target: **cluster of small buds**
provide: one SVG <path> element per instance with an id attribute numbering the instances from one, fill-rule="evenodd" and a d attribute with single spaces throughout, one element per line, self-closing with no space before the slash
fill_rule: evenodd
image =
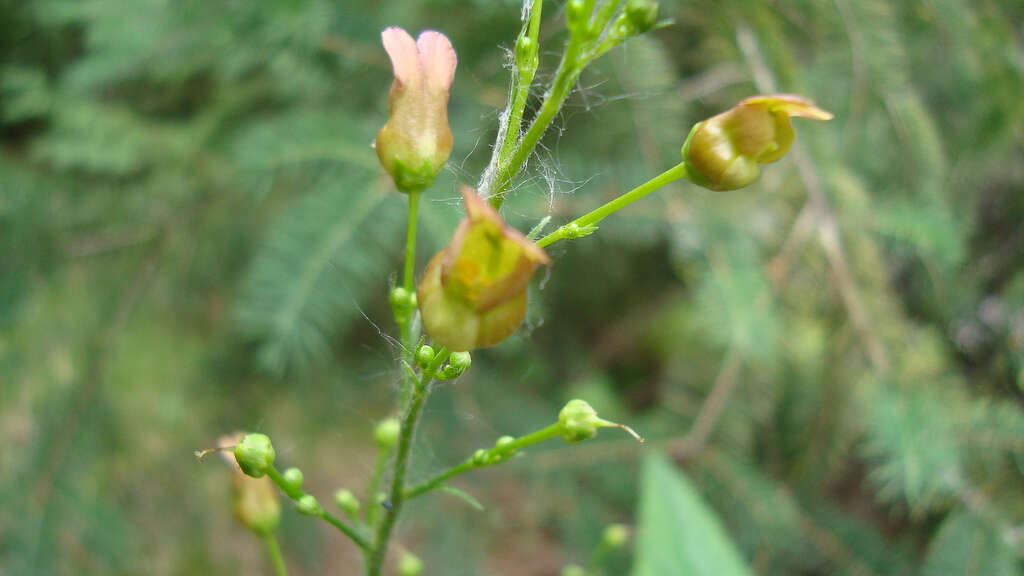
<path id="1" fill-rule="evenodd" d="M 607 41 L 620 42 L 626 38 L 644 33 L 656 25 L 658 16 L 658 2 L 651 0 L 629 0 L 619 16 L 611 22 L 594 17 L 595 4 L 586 0 L 571 0 L 566 6 L 566 23 L 571 34 L 582 40 L 598 39 L 607 27 Z M 600 7 L 596 7 L 598 16 L 604 14 Z"/>

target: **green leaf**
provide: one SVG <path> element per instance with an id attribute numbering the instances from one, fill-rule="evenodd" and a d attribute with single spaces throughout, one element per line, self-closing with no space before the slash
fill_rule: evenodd
<path id="1" fill-rule="evenodd" d="M 967 576 L 974 575 L 997 576 L 1018 576 L 1023 573 L 1014 550 L 996 528 L 970 512 L 961 510 L 953 513 L 944 521 L 931 543 L 922 568 L 922 576 Z"/>
<path id="2" fill-rule="evenodd" d="M 311 192 L 283 215 L 274 226 L 267 243 L 252 262 L 237 313 L 243 330 L 261 340 L 260 362 L 270 372 L 278 374 L 313 363 L 328 354 L 330 339 L 356 317 L 360 304 L 375 290 L 384 295 L 388 270 L 398 267 L 393 248 L 402 240 L 400 195 L 372 184 L 372 176 L 363 170 L 328 171 Z"/>
<path id="3" fill-rule="evenodd" d="M 751 576 L 752 574 L 737 551 L 713 511 L 709 509 L 687 479 L 661 454 L 653 453 L 646 458 L 644 467 L 634 576 Z"/>
<path id="4" fill-rule="evenodd" d="M 478 511 L 482 513 L 485 509 L 483 505 L 474 497 L 466 492 L 448 485 L 443 485 L 436 489 L 438 490 L 454 496 L 462 500 Z"/>

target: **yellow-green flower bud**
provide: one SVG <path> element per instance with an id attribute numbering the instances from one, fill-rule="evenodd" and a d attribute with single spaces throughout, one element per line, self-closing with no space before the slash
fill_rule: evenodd
<path id="1" fill-rule="evenodd" d="M 283 472 L 282 477 L 286 492 L 292 492 L 301 490 L 302 485 L 304 481 L 304 476 L 301 470 L 295 467 L 290 467 Z"/>
<path id="2" fill-rule="evenodd" d="M 419 576 L 423 570 L 423 563 L 417 556 L 404 551 L 399 560 L 398 567 L 398 572 L 400 576 Z"/>
<path id="3" fill-rule="evenodd" d="M 515 438 L 511 436 L 506 435 L 498 438 L 495 444 L 495 448 L 500 449 L 504 448 L 512 444 L 515 440 Z"/>
<path id="4" fill-rule="evenodd" d="M 243 473 L 254 478 L 262 478 L 273 465 L 276 456 L 270 438 L 263 434 L 255 433 L 245 435 L 234 448 L 235 459 Z"/>
<path id="5" fill-rule="evenodd" d="M 584 400 L 574 399 L 568 402 L 559 413 L 558 424 L 558 432 L 565 441 L 571 443 L 577 443 L 594 437 L 600 427 L 614 427 L 622 429 L 641 442 L 644 441 L 637 433 L 627 426 L 602 419 L 597 414 L 596 410 Z"/>
<path id="6" fill-rule="evenodd" d="M 731 190 L 744 187 L 754 182 L 760 174 L 760 164 L 773 162 L 781 158 L 790 148 L 795 135 L 791 122 L 791 117 L 802 117 L 825 121 L 833 118 L 832 114 L 815 106 L 813 102 L 800 96 L 787 94 L 773 94 L 747 98 L 731 109 L 694 125 L 682 149 L 682 156 L 691 179 L 694 183 L 713 190 Z"/>
<path id="7" fill-rule="evenodd" d="M 451 151 L 452 139 L 447 113 L 449 94 L 457 63 L 455 51 L 447 37 L 436 31 L 423 31 L 415 41 L 403 28 L 389 27 L 382 34 L 382 42 L 392 64 L 394 77 L 389 96 L 389 119 L 376 137 L 375 146 L 378 157 L 385 170 L 391 175 L 398 189 L 403 192 L 419 191 L 429 186 L 443 167 Z"/>
<path id="8" fill-rule="evenodd" d="M 443 369 L 437 376 L 439 379 L 450 380 L 456 378 L 466 371 L 471 366 L 471 354 L 467 351 L 462 352 L 454 352 L 450 354 L 447 365 Z"/>
<path id="9" fill-rule="evenodd" d="M 456 352 L 496 345 L 513 333 L 525 317 L 528 284 L 539 264 L 549 264 L 550 260 L 544 251 L 516 230 L 506 225 L 498 213 L 471 189 L 463 187 L 462 191 L 468 215 L 459 225 L 449 245 L 431 259 L 418 286 L 417 295 L 424 328 L 436 343 Z"/>
<path id="10" fill-rule="evenodd" d="M 323 513 L 323 509 L 318 502 L 315 497 L 309 494 L 304 494 L 297 500 L 297 509 L 300 514 L 311 516 L 318 516 Z"/>
<path id="11" fill-rule="evenodd" d="M 622 524 L 612 524 L 605 527 L 602 539 L 602 543 L 607 547 L 615 549 L 623 547 L 627 542 L 629 538 L 629 528 Z"/>
<path id="12" fill-rule="evenodd" d="M 379 422 L 374 429 L 374 438 L 379 448 L 383 450 L 390 450 L 397 444 L 401 430 L 401 425 L 398 419 L 394 418 L 388 418 Z"/>
<path id="13" fill-rule="evenodd" d="M 416 308 L 416 296 L 414 292 L 411 292 L 400 286 L 392 288 L 389 294 L 389 302 L 396 320 L 401 323 L 407 323 L 411 320 L 412 315 Z"/>
<path id="14" fill-rule="evenodd" d="M 334 501 L 337 507 L 344 511 L 352 517 L 355 517 L 358 513 L 360 508 L 360 504 L 357 498 L 350 490 L 344 489 L 339 489 L 334 494 Z"/>

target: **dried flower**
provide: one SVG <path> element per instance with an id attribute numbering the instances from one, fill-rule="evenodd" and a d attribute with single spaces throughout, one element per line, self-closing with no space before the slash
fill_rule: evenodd
<path id="1" fill-rule="evenodd" d="M 389 119 L 376 137 L 375 146 L 380 162 L 393 179 L 398 189 L 403 192 L 419 191 L 429 186 L 446 162 L 452 147 L 452 138 L 447 115 L 449 93 L 457 63 L 456 54 L 448 38 L 439 32 L 429 30 L 421 33 L 415 41 L 404 29 L 390 26 L 382 32 L 382 42 L 392 64 L 394 77 L 389 96 Z"/>
<path id="2" fill-rule="evenodd" d="M 417 296 L 425 330 L 436 342 L 454 351 L 463 351 L 497 344 L 514 332 L 525 316 L 528 284 L 539 264 L 549 264 L 550 260 L 544 251 L 518 231 L 508 226 L 497 212 L 471 189 L 465 186 L 462 191 L 468 215 L 459 225 L 449 245 L 432 258 L 418 287 Z"/>
<path id="3" fill-rule="evenodd" d="M 812 102 L 800 96 L 787 94 L 772 94 L 747 98 L 731 109 L 699 123 L 692 129 L 681 152 L 692 182 L 713 190 L 733 190 L 749 185 L 757 179 L 760 173 L 760 164 L 773 162 L 781 158 L 790 148 L 795 135 L 790 119 L 795 116 L 820 120 L 831 120 L 832 114 L 819 108 Z"/>

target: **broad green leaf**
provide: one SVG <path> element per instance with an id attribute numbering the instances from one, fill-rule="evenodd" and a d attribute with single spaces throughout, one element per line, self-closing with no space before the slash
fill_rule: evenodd
<path id="1" fill-rule="evenodd" d="M 646 458 L 644 466 L 634 576 L 753 576 L 715 515 L 688 481 L 663 455 L 653 453 Z"/>

